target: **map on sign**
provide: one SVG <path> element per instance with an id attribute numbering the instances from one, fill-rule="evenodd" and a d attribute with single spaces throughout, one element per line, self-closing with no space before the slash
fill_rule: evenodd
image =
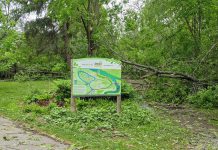
<path id="1" fill-rule="evenodd" d="M 72 60 L 73 68 L 72 78 L 73 92 L 73 96 L 113 96 L 120 95 L 121 93 L 121 62 L 113 59 L 97 58 L 84 58 L 82 59 L 74 59 Z"/>

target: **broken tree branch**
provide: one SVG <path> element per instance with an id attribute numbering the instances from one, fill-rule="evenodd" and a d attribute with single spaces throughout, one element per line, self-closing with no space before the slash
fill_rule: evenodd
<path id="1" fill-rule="evenodd" d="M 186 74 L 178 72 L 168 71 L 162 71 L 150 66 L 146 66 L 141 64 L 134 63 L 129 61 L 123 60 L 120 61 L 129 65 L 132 65 L 138 67 L 144 68 L 146 70 L 151 70 L 149 71 L 153 72 L 153 74 L 151 74 L 156 76 L 163 77 L 174 78 L 183 79 L 194 82 L 201 82 L 200 80 L 196 79 L 196 78 Z"/>
<path id="2" fill-rule="evenodd" d="M 122 63 L 124 63 L 128 65 L 130 65 L 140 70 L 141 71 L 148 73 L 150 71 L 149 76 L 155 76 L 159 77 L 170 78 L 184 80 L 195 83 L 207 86 L 212 85 L 218 82 L 206 80 L 201 80 L 193 76 L 189 75 L 188 74 L 174 71 L 166 71 L 160 70 L 152 66 L 151 66 L 140 64 L 133 62 L 129 61 L 127 57 L 123 54 L 122 55 L 118 53 L 119 52 L 113 50 L 113 48 L 111 48 L 111 44 L 112 46 L 113 44 L 106 42 L 108 43 L 104 43 L 107 45 L 106 49 L 108 49 L 112 55 L 116 56 L 114 57 L 119 57 Z M 148 76 L 144 76 L 145 79 Z"/>

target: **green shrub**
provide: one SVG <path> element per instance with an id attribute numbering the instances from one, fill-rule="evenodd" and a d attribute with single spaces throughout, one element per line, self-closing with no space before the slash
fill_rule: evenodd
<path id="1" fill-rule="evenodd" d="M 92 106 L 91 102 L 84 100 L 77 99 L 77 103 L 76 106 L 77 104 L 77 109 L 80 110 L 81 110 L 85 107 L 87 107 Z M 93 99 L 93 101 L 94 101 L 94 100 Z"/>
<path id="2" fill-rule="evenodd" d="M 210 87 L 207 89 L 203 89 L 192 95 L 189 95 L 188 98 L 189 103 L 190 103 L 197 107 L 207 108 L 218 107 L 218 85 L 214 87 Z"/>
<path id="3" fill-rule="evenodd" d="M 56 95 L 55 98 L 57 103 L 62 103 L 60 102 L 66 103 L 66 99 L 70 98 L 71 96 L 71 81 L 69 80 L 58 80 L 54 82 L 56 83 L 55 84 L 57 88 L 56 87 L 55 94 Z"/>
<path id="4" fill-rule="evenodd" d="M 42 92 L 38 90 L 33 90 L 33 92 L 32 90 L 28 96 L 26 96 L 25 101 L 29 104 L 33 103 L 37 103 L 41 101 L 47 101 L 51 99 L 53 94 L 49 92 Z"/>
<path id="5" fill-rule="evenodd" d="M 23 72 L 23 71 L 19 71 L 21 72 L 16 73 L 14 77 L 14 81 L 15 80 L 19 82 L 24 82 L 30 80 L 30 78 L 29 74 Z"/>
<path id="6" fill-rule="evenodd" d="M 54 65 L 51 70 L 54 72 L 65 72 L 67 67 L 66 64 L 62 62 L 63 63 L 58 63 L 54 64 Z"/>
<path id="7" fill-rule="evenodd" d="M 133 98 L 135 94 L 135 91 L 132 85 L 128 83 L 124 80 L 122 80 L 121 87 L 121 93 L 123 97 L 129 98 Z"/>

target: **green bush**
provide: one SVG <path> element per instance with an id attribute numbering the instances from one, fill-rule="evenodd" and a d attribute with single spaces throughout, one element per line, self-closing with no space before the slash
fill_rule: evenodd
<path id="1" fill-rule="evenodd" d="M 124 80 L 122 80 L 121 87 L 121 93 L 123 97 L 129 98 L 133 98 L 135 95 L 135 91 L 132 85 L 128 83 Z"/>
<path id="2" fill-rule="evenodd" d="M 65 103 L 67 101 L 65 100 L 71 97 L 71 81 L 69 80 L 58 80 L 56 81 L 55 82 L 56 87 L 55 94 L 55 98 L 57 103 L 61 103 L 61 102 Z"/>
<path id="3" fill-rule="evenodd" d="M 57 104 L 59 106 L 64 106 L 65 104 L 70 102 L 71 91 L 70 84 L 70 80 L 57 80 L 56 82 L 55 80 L 56 88 L 54 91 L 49 91 L 51 92 L 45 91 L 43 92 L 38 90 L 34 90 L 30 92 L 30 94 L 26 96 L 25 101 L 29 104 L 34 103 L 38 103 L 39 105 L 46 106 L 51 102 L 53 102 Z"/>
<path id="4" fill-rule="evenodd" d="M 207 89 L 203 89 L 192 95 L 189 95 L 188 98 L 189 103 L 190 103 L 197 107 L 208 108 L 216 107 L 217 109 L 218 105 L 218 85 L 214 87 L 210 87 Z"/>
<path id="5" fill-rule="evenodd" d="M 14 77 L 14 80 L 20 82 L 24 82 L 30 80 L 30 78 L 29 74 L 22 72 L 24 71 L 19 71 L 21 72 L 16 73 Z"/>
<path id="6" fill-rule="evenodd" d="M 51 71 L 56 72 L 65 72 L 67 67 L 65 63 L 61 62 L 62 63 L 58 63 L 54 64 L 54 65 L 51 70 Z"/>
<path id="7" fill-rule="evenodd" d="M 26 96 L 25 100 L 28 104 L 35 103 L 39 103 L 41 101 L 49 101 L 52 97 L 53 94 L 49 92 L 42 92 L 38 90 L 33 90 L 33 92 L 32 90 L 28 96 Z"/>
<path id="8" fill-rule="evenodd" d="M 89 101 L 77 99 L 77 103 L 76 106 L 77 104 L 77 109 L 80 110 L 81 110 L 85 107 L 93 106 L 91 102 L 90 101 L 89 99 Z M 94 100 L 90 100 L 92 101 L 94 101 Z"/>

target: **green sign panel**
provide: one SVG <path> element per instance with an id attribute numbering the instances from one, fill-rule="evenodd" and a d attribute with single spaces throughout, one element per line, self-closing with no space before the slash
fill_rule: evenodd
<path id="1" fill-rule="evenodd" d="M 113 59 L 97 58 L 85 58 L 81 59 L 73 59 L 72 62 L 72 77 L 73 93 L 72 91 L 73 96 L 114 96 L 121 95 L 121 62 Z"/>

